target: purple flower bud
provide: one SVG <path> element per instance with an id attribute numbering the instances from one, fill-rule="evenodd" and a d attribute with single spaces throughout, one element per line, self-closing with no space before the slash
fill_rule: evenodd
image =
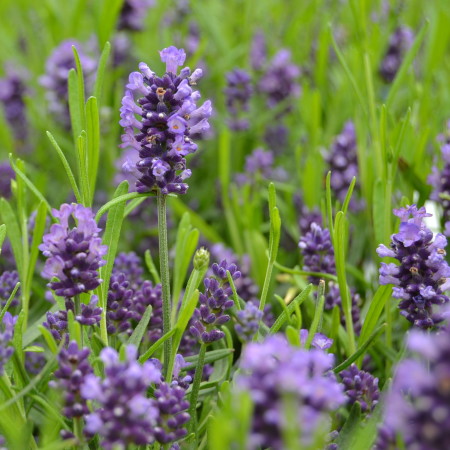
<path id="1" fill-rule="evenodd" d="M 166 72 L 168 73 L 177 74 L 177 67 L 183 65 L 186 58 L 186 52 L 182 49 L 178 49 L 173 46 L 164 49 L 160 52 L 161 60 L 166 63 Z"/>

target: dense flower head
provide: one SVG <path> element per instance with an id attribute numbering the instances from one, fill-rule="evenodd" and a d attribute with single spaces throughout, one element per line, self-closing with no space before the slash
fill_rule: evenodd
<path id="1" fill-rule="evenodd" d="M 245 306 L 243 310 L 238 311 L 236 319 L 238 320 L 235 326 L 235 330 L 240 339 L 244 342 L 248 342 L 251 341 L 257 332 L 259 327 L 259 324 L 263 318 L 264 312 L 259 309 L 254 303 L 248 302 Z"/>
<path id="2" fill-rule="evenodd" d="M 163 320 L 162 317 L 162 288 L 161 284 L 153 285 L 151 281 L 145 280 L 135 293 L 133 299 L 133 303 L 134 319 L 137 321 L 141 320 L 143 314 L 148 306 L 152 305 L 152 312 L 149 324 L 148 325 L 148 337 L 151 342 L 156 342 L 162 335 Z"/>
<path id="3" fill-rule="evenodd" d="M 251 343 L 244 348 L 240 366 L 242 373 L 237 376 L 236 383 L 239 389 L 249 391 L 254 404 L 251 435 L 249 440 L 250 448 L 283 448 L 282 430 L 286 427 L 286 420 L 293 421 L 300 427 L 302 445 L 310 445 L 313 434 L 321 427 L 327 432 L 328 413 L 337 409 L 346 402 L 342 386 L 331 371 L 334 363 L 334 356 L 317 349 L 307 350 L 291 346 L 282 335 L 273 335 L 261 343 Z M 295 406 L 295 416 L 285 417 L 283 403 L 288 397 L 291 406 Z"/>
<path id="4" fill-rule="evenodd" d="M 43 326 L 48 329 L 51 333 L 56 342 L 60 342 L 63 338 L 67 339 L 68 337 L 67 333 L 68 323 L 67 311 L 63 310 L 59 310 L 54 313 L 50 312 L 50 311 L 46 313 L 46 321 L 43 322 Z"/>
<path id="5" fill-rule="evenodd" d="M 305 204 L 304 200 L 300 194 L 294 195 L 294 201 L 296 208 L 298 212 L 298 224 L 300 231 L 301 236 L 305 235 L 306 233 L 310 231 L 311 225 L 314 222 L 320 226 L 324 225 L 323 224 L 321 211 L 317 208 L 310 208 Z"/>
<path id="6" fill-rule="evenodd" d="M 125 273 L 120 272 L 111 274 L 107 300 L 107 311 L 106 315 L 107 321 L 107 330 L 109 334 L 122 333 L 122 332 L 131 333 L 132 329 L 132 321 L 134 317 L 133 307 L 133 302 L 134 290 L 132 289 Z"/>
<path id="7" fill-rule="evenodd" d="M 75 318 L 81 325 L 89 326 L 98 325 L 101 319 L 102 308 L 98 307 L 98 297 L 93 294 L 88 304 L 82 303 L 81 308 L 80 314 L 76 315 Z"/>
<path id="8" fill-rule="evenodd" d="M 0 304 L 3 308 L 11 295 L 16 285 L 19 281 L 19 276 L 17 271 L 4 271 L 0 276 Z M 10 305 L 11 309 L 19 304 L 20 292 L 20 287 Z"/>
<path id="9" fill-rule="evenodd" d="M 227 278 L 227 271 L 229 271 L 233 280 L 240 278 L 241 274 L 235 264 L 228 264 L 226 260 L 222 260 L 220 264 L 214 263 L 211 268 L 213 275 L 204 279 L 205 292 L 200 294 L 199 301 L 199 306 L 194 313 L 194 321 L 190 329 L 191 334 L 199 341 L 207 344 L 224 338 L 224 333 L 217 328 L 230 320 L 230 316 L 223 313 L 234 305 L 234 301 L 230 298 L 232 291 Z"/>
<path id="10" fill-rule="evenodd" d="M 133 289 L 138 288 L 142 283 L 142 278 L 144 271 L 142 267 L 142 263 L 140 259 L 135 252 L 120 252 L 116 257 L 114 262 L 113 273 L 117 274 L 124 273 L 128 281 Z"/>
<path id="11" fill-rule="evenodd" d="M 328 165 L 327 171 L 331 170 L 331 178 L 330 182 L 331 188 L 338 200 L 342 203 L 344 202 L 347 192 L 353 178 L 358 175 L 357 145 L 355 128 L 352 121 L 347 121 L 344 126 L 342 131 L 335 139 L 331 147 L 330 151 L 325 158 Z M 354 211 L 358 211 L 362 209 L 364 205 L 362 201 L 356 198 L 358 186 L 356 184 L 349 206 L 350 210 Z"/>
<path id="12" fill-rule="evenodd" d="M 450 269 L 445 259 L 447 240 L 442 234 L 436 234 L 433 241 L 433 233 L 425 224 L 423 219 L 430 216 L 423 207 L 418 209 L 415 204 L 394 211 L 395 215 L 400 218 L 399 232 L 391 236 L 392 241 L 389 248 L 382 244 L 377 248 L 377 252 L 380 257 L 389 257 L 397 259 L 400 264 L 390 263 L 381 263 L 379 283 L 383 285 L 394 284 L 393 297 L 401 300 L 399 304 L 400 313 L 416 326 L 423 328 L 431 328 L 443 320 L 442 312 L 434 311 L 433 307 L 448 303 L 449 299 L 443 292 L 449 288 Z"/>
<path id="13" fill-rule="evenodd" d="M 130 445 L 146 445 L 152 443 L 155 438 L 155 428 L 158 417 L 158 409 L 154 400 L 147 398 L 147 391 L 150 386 L 161 381 L 161 374 L 160 365 L 150 360 L 141 365 L 137 361 L 137 349 L 131 345 L 126 348 L 126 361 L 120 361 L 118 353 L 114 349 L 107 347 L 101 351 L 100 357 L 104 365 L 105 378 L 102 379 L 92 374 L 86 377 L 81 388 L 81 394 L 84 399 L 93 401 L 96 406 L 93 412 L 86 416 L 85 433 L 91 436 L 97 433 L 101 438 L 102 449 L 110 450 L 116 448 L 126 448 Z"/>
<path id="14" fill-rule="evenodd" d="M 189 186 L 183 181 L 191 176 L 191 171 L 186 168 L 185 156 L 198 150 L 194 139 L 209 129 L 208 119 L 212 112 L 211 101 L 205 101 L 202 106 L 196 107 L 201 94 L 191 89 L 202 76 L 202 72 L 199 68 L 192 72 L 185 66 L 177 76 L 178 66 L 183 66 L 186 55 L 184 50 L 172 46 L 160 51 L 161 60 L 166 63 L 166 72 L 163 77 L 157 77 L 144 62 L 139 64 L 140 72 L 131 73 L 122 102 L 120 125 L 126 130 L 122 137 L 121 148 L 132 148 L 139 152 L 139 160 L 136 165 L 141 177 L 136 184 L 138 192 L 150 192 L 160 189 L 163 194 L 172 193 L 184 194 Z M 135 102 L 135 95 L 140 97 Z M 134 129 L 139 130 L 136 135 Z"/>
<path id="15" fill-rule="evenodd" d="M 12 341 L 14 333 L 14 329 L 17 318 L 16 316 L 12 316 L 9 312 L 6 312 L 3 318 L 2 322 L 0 326 L 0 377 L 4 372 L 4 368 L 6 364 L 11 357 L 14 352 L 14 348 L 12 345 Z"/>
<path id="16" fill-rule="evenodd" d="M 67 126 L 71 123 L 68 108 L 68 80 L 70 70 L 76 67 L 72 46 L 76 47 L 79 57 L 87 87 L 89 91 L 93 85 L 94 80 L 93 76 L 97 66 L 96 60 L 90 57 L 84 50 L 84 46 L 75 40 L 65 40 L 58 45 L 47 60 L 45 67 L 46 73 L 39 78 L 39 82 L 46 90 L 46 98 L 48 102 L 50 111 L 63 125 Z"/>
<path id="17" fill-rule="evenodd" d="M 125 0 L 122 6 L 119 18 L 118 29 L 121 30 L 139 31 L 142 30 L 145 17 L 148 11 L 155 4 L 154 0 Z"/>
<path id="18" fill-rule="evenodd" d="M 20 139 L 26 138 L 27 126 L 25 112 L 25 104 L 24 97 L 27 92 L 26 81 L 26 75 L 21 71 L 15 69 L 11 66 L 7 66 L 5 77 L 0 78 L 0 102 L 3 106 L 5 118 L 11 126 L 15 134 Z"/>
<path id="19" fill-rule="evenodd" d="M 45 354 L 43 352 L 27 351 L 25 354 L 25 368 L 28 374 L 37 375 L 43 368 L 45 366 L 46 360 Z"/>
<path id="20" fill-rule="evenodd" d="M 299 96 L 301 90 L 298 81 L 300 74 L 300 68 L 291 61 L 291 52 L 287 49 L 280 49 L 275 55 L 267 66 L 265 72 L 261 77 L 258 83 L 258 90 L 266 96 L 267 107 L 272 108 L 287 100 L 291 100 Z"/>
<path id="21" fill-rule="evenodd" d="M 244 70 L 236 68 L 226 74 L 227 85 L 224 91 L 224 94 L 226 98 L 226 105 L 228 112 L 231 116 L 228 120 L 228 124 L 231 129 L 235 131 L 239 131 L 248 129 L 249 125 L 248 119 L 244 117 L 239 117 L 241 113 L 249 110 L 249 103 L 253 90 L 250 75 Z"/>
<path id="22" fill-rule="evenodd" d="M 50 232 L 43 236 L 43 243 L 38 247 L 47 259 L 42 274 L 44 278 L 51 279 L 56 277 L 59 281 L 51 281 L 48 286 L 55 291 L 57 295 L 65 297 L 73 297 L 81 293 L 91 291 L 100 285 L 102 281 L 99 277 L 98 270 L 106 262 L 101 258 L 107 253 L 107 247 L 101 244 L 101 238 L 97 235 L 101 230 L 97 227 L 92 210 L 81 205 L 72 203 L 62 205 L 59 211 L 55 209 L 52 212 L 54 217 L 59 219 L 59 223 L 51 225 Z M 69 222 L 72 218 L 75 222 L 75 226 L 71 227 Z"/>
<path id="23" fill-rule="evenodd" d="M 8 161 L 2 161 L 0 164 L 0 197 L 4 197 L 8 199 L 11 195 L 11 180 L 15 180 L 15 173 Z"/>
<path id="24" fill-rule="evenodd" d="M 361 410 L 364 412 L 370 413 L 378 402 L 379 396 L 378 379 L 373 377 L 370 373 L 359 369 L 354 363 L 349 368 L 341 372 L 340 375 L 345 388 L 345 394 L 349 397 L 351 405 L 357 402 L 361 405 Z"/>
<path id="25" fill-rule="evenodd" d="M 446 132 L 438 137 L 441 144 L 441 152 L 443 163 L 443 168 L 440 170 L 435 164 L 432 168 L 432 171 L 428 178 L 428 183 L 434 188 L 429 198 L 435 201 L 442 206 L 443 212 L 443 218 L 444 222 L 450 221 L 450 200 L 445 196 L 450 196 L 450 120 L 447 124 L 447 128 Z M 446 233 L 447 236 L 450 236 Z"/>
<path id="26" fill-rule="evenodd" d="M 311 272 L 316 272 L 334 274 L 336 274 L 334 254 L 334 250 L 332 245 L 330 233 L 327 228 L 322 229 L 317 223 L 313 222 L 310 227 L 310 229 L 306 234 L 302 236 L 299 243 L 299 247 L 303 256 L 303 270 Z M 309 276 L 309 281 L 314 284 L 318 285 L 320 279 L 316 276 Z"/>
<path id="27" fill-rule="evenodd" d="M 378 449 L 393 448 L 383 444 L 395 442 L 395 435 L 402 436 L 406 449 L 446 449 L 450 447 L 450 386 L 449 382 L 450 366 L 450 329 L 448 325 L 437 333 L 430 334 L 417 330 L 412 331 L 407 342 L 408 349 L 417 355 L 401 362 L 396 369 L 391 388 L 387 395 L 385 403 L 385 415 L 381 438 L 378 443 Z"/>
<path id="28" fill-rule="evenodd" d="M 58 356 L 58 369 L 54 372 L 57 382 L 52 382 L 51 386 L 60 389 L 64 394 L 64 405 L 63 412 L 66 417 L 71 418 L 79 418 L 90 412 L 89 411 L 86 400 L 81 395 L 80 390 L 87 376 L 93 372 L 88 359 L 90 352 L 88 348 L 79 349 L 78 345 L 75 341 L 71 341 L 67 348 L 62 348 Z"/>
<path id="29" fill-rule="evenodd" d="M 388 48 L 379 68 L 380 75 L 384 80 L 385 82 L 389 83 L 393 81 L 402 63 L 404 55 L 408 51 L 412 44 L 414 39 L 414 33 L 408 26 L 399 26 L 390 37 Z"/>

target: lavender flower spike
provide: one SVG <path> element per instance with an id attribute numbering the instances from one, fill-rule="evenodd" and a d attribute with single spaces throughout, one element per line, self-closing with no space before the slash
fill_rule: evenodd
<path id="1" fill-rule="evenodd" d="M 52 212 L 55 218 L 58 218 L 60 223 L 52 225 L 48 234 L 44 235 L 43 242 L 39 247 L 47 259 L 42 274 L 44 278 L 51 279 L 55 276 L 59 281 L 51 281 L 48 286 L 55 291 L 57 295 L 70 298 L 85 292 L 92 291 L 102 283 L 97 270 L 106 263 L 102 258 L 107 253 L 107 247 L 101 244 L 101 239 L 98 235 L 100 230 L 97 226 L 91 209 L 73 203 L 61 205 L 59 212 L 55 208 Z M 69 227 L 69 219 L 74 219 L 76 224 L 74 228 Z"/>
<path id="2" fill-rule="evenodd" d="M 192 140 L 209 128 L 208 119 L 212 114 L 211 102 L 207 101 L 200 107 L 196 106 L 201 94 L 192 89 L 202 75 L 199 69 L 192 73 L 187 66 L 177 75 L 178 69 L 184 62 L 186 56 L 184 50 L 172 46 L 160 52 L 161 60 L 166 63 L 166 74 L 162 77 L 157 77 L 144 62 L 139 65 L 140 72 L 133 72 L 130 76 L 122 102 L 120 123 L 125 129 L 121 147 L 138 149 L 139 159 L 135 166 L 140 174 L 136 185 L 138 193 L 161 190 L 163 194 L 173 193 L 184 194 L 189 187 L 184 181 L 192 174 L 186 167 L 186 155 L 193 153 L 197 150 L 197 144 Z M 134 96 L 139 96 L 135 104 Z"/>
<path id="3" fill-rule="evenodd" d="M 12 347 L 11 342 L 13 338 L 14 332 L 14 327 L 18 317 L 13 316 L 8 312 L 6 312 L 3 318 L 0 335 L 0 377 L 4 372 L 4 367 L 14 352 L 14 348 Z"/>
<path id="4" fill-rule="evenodd" d="M 260 310 L 256 304 L 251 302 L 248 302 L 243 310 L 238 311 L 237 316 L 237 324 L 235 325 L 235 329 L 240 339 L 244 342 L 250 342 L 259 329 L 259 324 L 263 317 L 264 312 Z"/>
<path id="5" fill-rule="evenodd" d="M 379 284 L 394 284 L 393 297 L 401 300 L 399 304 L 400 313 L 416 326 L 422 328 L 430 328 L 441 322 L 444 318 L 441 312 L 434 311 L 432 307 L 442 305 L 449 302 L 449 298 L 442 293 L 449 288 L 450 268 L 445 260 L 447 240 L 442 234 L 437 234 L 433 240 L 433 233 L 426 226 L 422 219 L 429 216 L 423 207 L 419 209 L 414 205 L 393 211 L 401 220 L 399 232 L 391 236 L 391 242 L 390 249 L 381 244 L 377 249 L 379 257 L 389 257 L 397 259 L 400 264 L 388 263 L 381 263 Z"/>

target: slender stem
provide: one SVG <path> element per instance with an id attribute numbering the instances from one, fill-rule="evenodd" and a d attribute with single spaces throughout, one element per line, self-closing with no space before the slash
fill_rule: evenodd
<path id="1" fill-rule="evenodd" d="M 77 449 L 81 449 L 83 448 L 82 444 L 83 440 L 83 419 L 79 417 L 75 417 L 73 421 L 73 428 L 75 437 L 77 438 L 78 442 L 75 447 Z"/>
<path id="2" fill-rule="evenodd" d="M 74 306 L 75 318 L 81 315 L 81 299 L 79 295 L 76 295 L 74 299 Z M 81 347 L 85 346 L 84 345 L 83 340 L 83 329 L 81 329 Z M 71 339 L 74 339 L 74 337 L 71 337 Z"/>
<path id="3" fill-rule="evenodd" d="M 200 385 L 203 373 L 204 364 L 205 360 L 206 348 L 206 344 L 202 342 L 199 353 L 197 365 L 193 382 L 192 389 L 189 401 L 190 401 L 189 416 L 190 414 L 189 432 L 195 430 L 197 422 L 196 409 L 197 402 Z"/>
<path id="4" fill-rule="evenodd" d="M 166 200 L 166 196 L 159 189 L 157 194 L 158 212 L 158 223 L 159 245 L 160 271 L 162 286 L 163 320 L 163 335 L 169 332 L 171 327 L 170 320 L 171 301 L 170 300 L 170 280 L 168 254 L 167 223 Z M 164 361 L 165 371 L 167 371 L 168 362 L 171 354 L 171 337 L 164 342 Z"/>

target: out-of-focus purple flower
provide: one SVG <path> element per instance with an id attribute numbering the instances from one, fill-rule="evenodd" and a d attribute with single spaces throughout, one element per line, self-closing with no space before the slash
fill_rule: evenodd
<path id="1" fill-rule="evenodd" d="M 4 271 L 0 277 L 0 306 L 4 307 L 19 280 L 19 276 L 17 271 Z M 17 291 L 13 301 L 11 302 L 10 307 L 13 308 L 19 304 L 20 292 L 20 287 L 18 291 Z"/>
<path id="2" fill-rule="evenodd" d="M 129 184 L 129 188 L 130 192 L 136 191 L 136 182 L 139 178 L 140 174 L 136 166 L 140 159 L 138 149 L 130 147 L 124 150 L 120 157 L 116 160 L 115 164 L 117 172 L 114 178 L 114 183 L 117 185 L 126 180 Z"/>
<path id="3" fill-rule="evenodd" d="M 67 348 L 62 348 L 58 356 L 58 369 L 54 372 L 57 382 L 52 382 L 51 386 L 60 389 L 64 394 L 64 405 L 63 412 L 66 417 L 71 418 L 79 418 L 89 413 L 86 400 L 81 395 L 80 390 L 88 375 L 92 373 L 93 371 L 88 359 L 90 351 L 88 348 L 79 349 L 78 345 L 75 341 L 71 341 Z"/>
<path id="4" fill-rule="evenodd" d="M 331 169 L 331 181 L 330 179 L 331 188 L 338 200 L 342 203 L 344 202 L 348 189 L 353 178 L 358 175 L 358 167 L 355 126 L 351 120 L 345 123 L 341 133 L 335 138 L 330 151 L 325 158 L 328 165 L 327 171 Z M 350 210 L 356 212 L 360 210 L 364 207 L 363 201 L 356 198 L 359 186 L 357 182 L 349 206 Z"/>
<path id="5" fill-rule="evenodd" d="M 422 328 L 430 328 L 442 321 L 444 317 L 440 311 L 433 311 L 433 306 L 448 303 L 450 299 L 442 293 L 449 288 L 450 269 L 445 259 L 447 241 L 444 235 L 438 233 L 433 240 L 433 232 L 426 227 L 423 219 L 432 215 L 427 214 L 424 207 L 418 209 L 415 205 L 393 211 L 395 215 L 401 219 L 399 232 L 391 236 L 392 241 L 389 248 L 382 244 L 377 248 L 377 252 L 380 257 L 389 257 L 397 259 L 400 264 L 388 263 L 381 263 L 379 283 L 383 285 L 394 284 L 393 297 L 401 300 L 399 304 L 400 314 L 416 326 Z"/>
<path id="6" fill-rule="evenodd" d="M 267 145 L 269 149 L 273 151 L 275 155 L 279 155 L 286 152 L 285 151 L 288 144 L 289 131 L 287 127 L 282 124 L 277 124 L 272 126 L 268 126 L 264 135 L 264 140 Z"/>
<path id="7" fill-rule="evenodd" d="M 26 371 L 30 374 L 37 375 L 43 368 L 45 366 L 46 360 L 45 354 L 42 352 L 27 351 L 25 354 L 25 367 Z M 39 347 L 41 345 L 36 345 Z"/>
<path id="8" fill-rule="evenodd" d="M 315 334 L 311 342 L 311 346 L 317 349 L 321 350 L 325 350 L 331 347 L 334 341 L 321 333 L 315 333 Z M 305 346 L 308 338 L 309 332 L 307 329 L 300 329 L 300 342 L 303 348 Z"/>
<path id="9" fill-rule="evenodd" d="M 0 327 L 0 377 L 4 372 L 4 368 L 6 364 L 11 357 L 14 352 L 14 347 L 11 345 L 14 333 L 14 327 L 17 320 L 17 316 L 13 316 L 8 312 L 6 312 L 3 318 L 2 323 Z"/>
<path id="10" fill-rule="evenodd" d="M 47 321 L 43 322 L 43 326 L 48 329 L 51 333 L 56 342 L 60 342 L 64 338 L 68 338 L 67 334 L 68 320 L 67 315 L 67 311 L 61 310 L 54 313 L 48 311 L 46 315 Z"/>
<path id="11" fill-rule="evenodd" d="M 0 164 L 0 196 L 6 198 L 6 199 L 10 198 L 11 194 L 11 180 L 15 180 L 15 173 L 8 161 L 2 161 Z"/>
<path id="12" fill-rule="evenodd" d="M 385 402 L 385 409 L 383 435 L 379 440 L 377 448 L 381 449 L 390 448 L 385 443 L 395 443 L 396 436 L 403 436 L 405 448 L 436 449 L 445 449 L 450 447 L 450 385 L 449 381 L 450 367 L 450 329 L 448 325 L 437 333 L 430 334 L 416 330 L 412 332 L 408 340 L 408 348 L 418 356 L 404 360 L 398 366 Z"/>
<path id="13" fill-rule="evenodd" d="M 262 69 L 267 63 L 267 48 L 265 36 L 263 32 L 257 32 L 253 37 L 250 55 L 250 59 L 253 70 L 258 71 Z"/>
<path id="14" fill-rule="evenodd" d="M 450 199 L 448 198 L 450 195 L 450 121 L 448 121 L 445 133 L 437 137 L 441 144 L 441 151 L 443 163 L 443 168 L 440 170 L 435 164 L 432 168 L 432 171 L 428 178 L 428 182 L 433 188 L 430 198 L 442 206 L 443 212 L 443 221 L 446 222 L 450 221 Z M 445 235 L 450 236 L 446 229 Z"/>
<path id="15" fill-rule="evenodd" d="M 285 49 L 281 49 L 271 60 L 265 72 L 260 79 L 258 83 L 258 90 L 266 96 L 266 100 L 268 108 L 273 108 L 282 102 L 294 99 L 300 95 L 301 90 L 298 81 L 300 74 L 300 68 L 291 62 L 291 54 L 289 50 Z M 285 111 L 290 109 L 288 104 Z"/>
<path id="16" fill-rule="evenodd" d="M 300 231 L 301 236 L 303 236 L 310 231 L 311 225 L 314 221 L 318 225 L 322 227 L 322 215 L 318 208 L 311 209 L 305 204 L 301 195 L 294 195 L 294 201 L 295 205 L 298 212 L 298 223 Z"/>
<path id="17" fill-rule="evenodd" d="M 323 229 L 316 223 L 312 222 L 309 232 L 302 236 L 299 243 L 299 247 L 303 256 L 303 270 L 310 272 L 316 272 L 332 274 L 336 274 L 334 254 L 334 251 L 329 230 L 325 228 Z M 309 276 L 308 278 L 310 282 L 318 285 L 320 278 L 316 276 Z"/>
<path id="18" fill-rule="evenodd" d="M 94 75 L 97 65 L 96 59 L 90 57 L 84 50 L 84 45 L 74 40 L 65 40 L 58 46 L 54 50 L 46 62 L 46 73 L 39 78 L 39 82 L 46 90 L 46 98 L 48 102 L 50 112 L 65 126 L 69 126 L 70 120 L 68 105 L 68 85 L 69 71 L 76 68 L 72 46 L 76 47 L 80 60 L 88 92 L 92 89 L 94 80 Z"/>
<path id="19" fill-rule="evenodd" d="M 251 83 L 251 77 L 246 71 L 236 68 L 226 74 L 227 85 L 224 91 L 224 94 L 226 98 L 226 106 L 230 117 L 228 120 L 228 124 L 231 129 L 235 131 L 240 131 L 248 129 L 249 125 L 248 119 L 244 117 L 240 117 L 241 113 L 249 111 L 249 103 L 253 90 Z"/>
<path id="20" fill-rule="evenodd" d="M 166 63 L 166 74 L 162 77 L 157 77 L 144 62 L 139 64 L 140 72 L 134 72 L 130 74 L 126 92 L 122 100 L 120 125 L 126 130 L 122 137 L 122 148 L 134 148 L 139 150 L 139 159 L 136 166 L 141 175 L 136 185 L 138 192 L 149 192 L 159 190 L 164 194 L 173 193 L 184 194 L 189 186 L 183 181 L 191 176 L 191 171 L 187 169 L 185 156 L 196 151 L 197 145 L 192 138 L 205 132 L 209 127 L 208 119 L 212 112 L 211 101 L 206 101 L 198 108 L 197 103 L 200 97 L 200 93 L 191 89 L 203 75 L 199 68 L 192 72 L 185 66 L 177 76 L 178 67 L 183 65 L 186 56 L 184 50 L 172 46 L 160 51 L 161 60 Z M 135 103 L 135 95 L 140 97 Z M 139 132 L 135 135 L 135 128 Z"/>
<path id="21" fill-rule="evenodd" d="M 204 280 L 205 292 L 200 294 L 199 301 L 199 307 L 195 310 L 193 318 L 194 322 L 190 329 L 191 334 L 199 341 L 207 344 L 224 338 L 224 333 L 216 327 L 224 324 L 230 320 L 230 316 L 223 313 L 234 305 L 234 301 L 230 298 L 232 291 L 227 278 L 227 271 L 229 271 L 233 279 L 238 279 L 241 275 L 235 264 L 229 264 L 224 259 L 220 264 L 214 263 L 212 266 L 213 276 L 209 277 Z"/>
<path id="22" fill-rule="evenodd" d="M 121 30 L 137 31 L 141 31 L 144 25 L 145 17 L 149 9 L 154 6 L 154 0 L 125 0 L 122 7 L 119 18 L 118 29 Z"/>
<path id="23" fill-rule="evenodd" d="M 97 434 L 102 438 L 101 447 L 110 450 L 117 448 L 125 448 L 131 445 L 146 445 L 153 442 L 159 413 L 154 399 L 147 398 L 147 391 L 150 386 L 161 381 L 161 375 L 160 366 L 150 360 L 141 365 L 137 361 L 137 349 L 133 346 L 127 346 L 126 351 L 126 361 L 120 361 L 119 356 L 114 349 L 107 347 L 101 351 L 100 356 L 105 368 L 105 378 L 101 379 L 92 374 L 85 378 L 81 390 L 82 397 L 87 400 L 91 400 L 97 405 L 93 412 L 86 417 L 85 433 L 90 436 Z"/>
<path id="24" fill-rule="evenodd" d="M 23 71 L 16 70 L 11 66 L 7 66 L 5 77 L 0 78 L 0 102 L 3 106 L 5 117 L 9 124 L 12 128 L 16 137 L 20 140 L 26 139 L 27 131 L 27 124 L 25 112 L 25 106 L 24 97 L 27 92 L 26 83 L 25 85 L 26 76 Z"/>
<path id="25" fill-rule="evenodd" d="M 259 327 L 259 324 L 263 317 L 264 313 L 254 303 L 248 302 L 243 310 L 238 311 L 236 319 L 238 320 L 235 326 L 235 330 L 239 337 L 243 342 L 247 342 L 251 341 L 257 332 Z"/>
<path id="26" fill-rule="evenodd" d="M 314 434 L 320 430 L 326 433 L 329 426 L 327 422 L 329 414 L 345 403 L 346 399 L 342 386 L 331 371 L 334 363 L 334 356 L 313 348 L 309 351 L 291 346 L 282 335 L 273 335 L 261 343 L 251 343 L 244 348 L 240 366 L 242 373 L 237 376 L 236 383 L 238 388 L 249 392 L 254 404 L 251 434 L 249 444 L 250 449 L 265 448 L 283 448 L 283 432 L 287 420 L 295 422 L 301 431 L 301 443 L 306 446 L 310 445 Z M 288 397 L 291 407 L 295 406 L 295 414 L 285 418 L 283 404 Z"/>
<path id="27" fill-rule="evenodd" d="M 370 373 L 358 369 L 358 367 L 353 363 L 348 369 L 341 372 L 340 375 L 345 388 L 345 392 L 350 400 L 350 404 L 360 403 L 362 411 L 369 413 L 373 410 L 379 399 L 378 379 L 373 377 Z"/>
<path id="28" fill-rule="evenodd" d="M 84 292 L 92 291 L 100 285 L 102 281 L 99 277 L 98 270 L 106 262 L 101 258 L 107 253 L 107 246 L 101 244 L 101 239 L 98 235 L 100 230 L 97 226 L 91 209 L 73 203 L 61 205 L 60 210 L 52 209 L 53 216 L 58 219 L 60 223 L 52 225 L 48 234 L 44 235 L 43 242 L 39 247 L 47 259 L 42 274 L 44 278 L 51 279 L 55 276 L 59 281 L 51 281 L 48 286 L 55 291 L 57 295 L 69 298 Z M 70 227 L 68 222 L 72 219 L 76 222 L 76 227 Z"/>
<path id="29" fill-rule="evenodd" d="M 114 274 L 124 273 L 128 282 L 133 289 L 137 289 L 143 282 L 142 278 L 144 271 L 142 267 L 142 263 L 140 259 L 135 252 L 120 252 L 115 259 L 113 270 Z"/>
<path id="30" fill-rule="evenodd" d="M 391 83 L 394 79 L 402 63 L 405 54 L 411 46 L 414 40 L 414 33 L 408 26 L 399 26 L 391 36 L 389 41 L 389 45 L 385 55 L 380 65 L 379 71 L 380 75 L 386 83 Z"/>

